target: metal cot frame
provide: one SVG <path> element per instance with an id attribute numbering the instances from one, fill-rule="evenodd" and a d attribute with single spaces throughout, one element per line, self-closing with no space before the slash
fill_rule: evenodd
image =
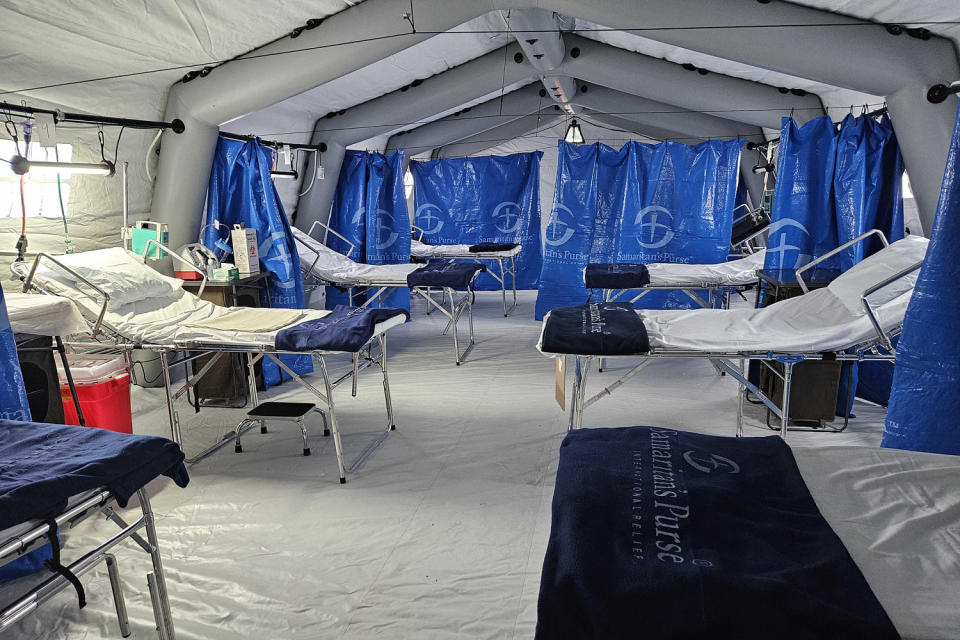
<path id="1" fill-rule="evenodd" d="M 431 294 L 433 287 L 410 287 L 410 292 L 421 297 L 426 301 L 428 315 L 433 307 L 449 319 L 441 335 L 452 333 L 455 361 L 457 367 L 463 362 L 476 344 L 472 308 L 473 287 L 479 272 L 473 276 L 466 291 L 460 296 L 453 287 L 436 287 L 443 292 L 443 297 L 439 303 Z M 313 286 L 331 286 L 348 291 L 351 306 L 368 307 L 375 303 L 379 305 L 384 298 L 396 290 L 408 286 L 394 283 L 359 284 L 352 282 L 338 282 L 321 278 L 311 272 L 320 257 L 319 251 L 300 241 L 302 247 L 317 255 L 308 267 L 301 262 L 301 269 L 306 280 L 310 281 Z M 312 237 L 313 231 L 318 227 L 325 229 L 325 233 L 335 235 L 348 244 L 350 248 L 346 255 L 348 259 L 355 246 L 350 240 L 321 222 L 315 221 L 306 235 Z M 467 347 L 461 351 L 458 329 L 458 321 L 465 311 L 467 313 L 469 334 Z M 360 305 L 355 304 L 355 296 L 366 293 L 366 299 Z M 445 306 L 448 297 L 450 306 Z M 323 242 L 326 245 L 326 234 Z"/>
<path id="2" fill-rule="evenodd" d="M 130 630 L 116 557 L 111 552 L 116 545 L 129 538 L 151 557 L 152 569 L 146 576 L 158 637 L 162 640 L 174 640 L 175 633 L 158 545 L 153 513 L 146 489 L 141 487 L 137 493 L 142 513 L 138 519 L 128 524 L 111 505 L 115 498 L 109 490 L 102 489 L 92 492 L 54 518 L 58 528 L 72 527 L 87 517 L 100 513 L 120 527 L 120 531 L 67 566 L 68 571 L 79 577 L 93 569 L 102 561 L 106 564 L 113 594 L 121 635 L 128 638 Z M 55 573 L 0 611 L 0 633 L 34 611 L 61 591 L 72 588 L 71 583 L 62 575 Z M 41 523 L 25 532 L 6 540 L 0 540 L 0 562 L 17 558 L 47 543 L 45 537 L 50 531 L 49 524 Z M 139 532 L 142 528 L 145 532 L 146 540 Z"/>
<path id="3" fill-rule="evenodd" d="M 35 259 L 22 287 L 25 292 L 33 288 L 41 293 L 57 295 L 34 283 L 34 276 L 41 261 L 45 259 L 97 292 L 104 299 L 91 331 L 91 342 L 70 342 L 71 347 L 87 350 L 108 350 L 122 353 L 129 360 L 134 349 L 157 352 L 160 358 L 171 439 L 183 446 L 181 426 L 175 402 L 192 389 L 225 353 L 246 354 L 247 374 L 250 396 L 255 407 L 259 403 L 253 366 L 265 357 L 273 361 L 303 388 L 315 396 L 325 407 L 316 409 L 324 420 L 324 435 L 333 434 L 338 470 L 341 484 L 346 482 L 346 473 L 355 471 L 396 427 L 389 382 L 387 363 L 387 340 L 385 332 L 373 338 L 357 353 L 352 354 L 352 370 L 335 380 L 331 378 L 323 356 L 336 352 L 316 351 L 302 352 L 278 350 L 267 345 L 256 347 L 240 344 L 220 343 L 160 344 L 142 343 L 127 339 L 118 332 L 105 326 L 104 319 L 110 301 L 109 294 L 48 254 L 40 253 Z M 383 432 L 349 465 L 345 464 L 338 421 L 333 398 L 333 389 L 347 379 L 351 379 L 353 396 L 357 395 L 357 379 L 360 368 L 375 365 L 381 369 L 388 424 Z M 281 355 L 303 355 L 310 354 L 321 374 L 324 390 L 320 390 L 293 371 L 280 359 Z M 191 463 L 201 460 L 227 444 L 253 425 L 247 424 L 241 432 L 240 427 L 226 433 L 223 438 L 194 457 L 186 459 Z M 183 365 L 186 374 L 180 388 L 174 388 L 171 369 Z M 188 365 L 202 356 L 213 356 L 197 371 L 191 372 Z M 195 266 L 156 242 L 161 249 L 196 271 Z M 96 342 L 97 336 L 110 334 L 111 342 Z M 373 343 L 379 345 L 379 355 L 374 354 Z M 203 277 L 200 292 L 206 284 L 205 274 L 199 271 Z M 151 240 L 146 244 L 145 251 L 155 242 Z"/>
<path id="4" fill-rule="evenodd" d="M 482 265 L 482 260 L 488 260 L 497 262 L 497 272 L 488 268 L 487 273 L 500 283 L 501 288 L 504 317 L 508 317 L 510 312 L 518 305 L 517 297 L 516 276 L 517 271 L 516 260 L 516 254 L 504 256 L 504 252 L 471 252 L 466 254 L 438 256 L 438 259 L 444 259 L 452 262 L 458 260 L 470 260 Z M 511 277 L 512 304 L 507 308 L 507 276 Z M 424 230 L 414 225 L 411 230 L 419 234 L 417 239 L 422 240 Z"/>
<path id="5" fill-rule="evenodd" d="M 708 359 L 718 371 L 733 377 L 739 384 L 736 435 L 743 436 L 743 404 L 745 392 L 749 390 L 780 420 L 779 433 L 785 440 L 789 429 L 789 415 L 793 368 L 799 363 L 809 360 L 823 360 L 829 358 L 846 362 L 884 361 L 894 363 L 896 353 L 890 339 L 899 334 L 902 324 L 887 333 L 883 330 L 868 296 L 919 269 L 921 261 L 890 276 L 861 293 L 860 301 L 876 333 L 871 339 L 839 353 L 807 352 L 711 352 L 668 350 L 654 351 L 644 354 L 606 355 L 602 357 L 576 355 L 575 369 L 568 429 L 582 428 L 584 410 L 621 386 L 628 380 L 657 360 L 668 359 Z M 642 360 L 613 383 L 591 397 L 586 397 L 587 373 L 593 359 L 622 358 L 638 358 Z M 760 361 L 771 373 L 783 382 L 782 408 L 748 379 L 746 361 Z M 871 230 L 806 265 L 797 271 L 798 282 L 805 293 L 809 289 L 801 276 L 803 272 L 872 235 L 879 235 L 885 247 L 889 243 L 880 231 Z M 778 362 L 783 368 L 782 374 L 773 366 Z M 878 351 L 881 346 L 887 353 Z"/>

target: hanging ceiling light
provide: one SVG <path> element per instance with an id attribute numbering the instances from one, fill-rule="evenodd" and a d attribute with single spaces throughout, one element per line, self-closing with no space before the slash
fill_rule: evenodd
<path id="1" fill-rule="evenodd" d="M 564 138 L 564 142 L 575 144 L 583 144 L 585 141 L 580 127 L 576 119 L 573 119 L 567 129 Z"/>
<path id="2" fill-rule="evenodd" d="M 32 175 L 48 175 L 53 176 L 58 174 L 65 176 L 76 174 L 83 174 L 107 176 L 112 176 L 115 171 L 114 164 L 106 160 L 96 163 L 59 162 L 49 161 L 34 161 L 18 155 L 13 157 L 10 161 L 12 171 L 18 175 L 24 175 L 28 172 Z"/>

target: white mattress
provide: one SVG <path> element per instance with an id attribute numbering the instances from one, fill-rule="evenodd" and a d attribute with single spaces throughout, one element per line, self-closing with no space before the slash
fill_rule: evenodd
<path id="1" fill-rule="evenodd" d="M 745 286 L 756 282 L 758 278 L 756 272 L 762 268 L 765 260 L 765 248 L 744 258 L 716 264 L 690 264 L 656 263 L 647 265 L 651 286 L 700 286 L 709 287 L 732 286 Z"/>
<path id="2" fill-rule="evenodd" d="M 361 264 L 331 249 L 297 228 L 292 229 L 301 263 L 301 268 L 310 275 L 328 282 L 358 286 L 407 286 L 407 275 L 422 266 L 415 264 L 377 265 Z"/>
<path id="3" fill-rule="evenodd" d="M 837 351 L 857 345 L 877 335 L 860 301 L 860 295 L 867 289 L 892 274 L 923 259 L 928 242 L 925 238 L 910 236 L 871 256 L 843 274 L 827 287 L 759 309 L 742 309 L 646 310 L 638 311 L 644 321 L 652 349 L 665 351 L 678 350 L 721 352 L 756 352 L 769 351 L 802 352 Z M 893 329 L 902 323 L 917 275 L 916 271 L 870 296 L 883 330 Z"/>
<path id="4" fill-rule="evenodd" d="M 68 299 L 42 295 L 18 293 L 4 293 L 8 316 L 14 334 L 31 334 L 49 336 L 66 336 L 76 333 L 86 333 L 89 327 L 74 303 Z"/>
<path id="5" fill-rule="evenodd" d="M 236 346 L 270 350 L 274 347 L 277 331 L 252 332 L 204 329 L 184 325 L 219 318 L 239 309 L 218 306 L 183 290 L 179 285 L 171 295 L 147 299 L 108 309 L 104 319 L 104 325 L 127 339 L 139 343 L 185 347 L 204 345 Z M 179 283 L 180 281 L 161 275 L 145 264 L 134 254 L 118 247 L 57 257 L 66 265 L 81 264 L 92 267 L 102 264 L 115 268 L 119 263 L 133 277 L 145 280 L 162 279 Z M 71 278 L 48 268 L 40 268 L 37 273 L 36 281 L 52 293 L 72 299 L 88 318 L 95 318 L 100 310 L 100 303 L 81 292 Z M 331 311 L 307 309 L 293 325 L 327 316 Z M 399 316 L 378 324 L 375 329 L 375 336 L 404 322 L 404 318 Z M 262 309 L 264 314 L 289 310 Z"/>
<path id="6" fill-rule="evenodd" d="M 957 638 L 960 627 L 960 531 L 960 457 L 853 446 L 795 448 L 794 453 L 801 473 L 822 514 L 841 539 L 904 640 L 944 640 Z"/>
<path id="7" fill-rule="evenodd" d="M 470 245 L 466 244 L 440 245 L 429 245 L 416 240 L 411 240 L 411 256 L 419 258 L 479 258 L 487 256 L 508 257 L 516 256 L 520 253 L 521 249 L 519 245 L 508 250 L 485 252 L 479 253 L 470 251 Z"/>

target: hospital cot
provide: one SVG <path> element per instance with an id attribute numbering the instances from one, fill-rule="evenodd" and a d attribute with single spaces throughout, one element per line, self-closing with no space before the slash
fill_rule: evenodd
<path id="1" fill-rule="evenodd" d="M 482 261 L 496 262 L 497 270 L 488 269 L 487 273 L 493 277 L 500 285 L 503 305 L 504 317 L 508 316 L 510 311 L 517 306 L 517 298 L 516 277 L 517 273 L 516 258 L 521 253 L 522 247 L 514 242 L 501 245 L 485 244 L 471 245 L 465 244 L 443 245 L 432 245 L 422 242 L 423 230 L 413 225 L 412 230 L 415 237 L 411 241 L 411 257 L 426 260 L 432 259 L 459 260 L 471 260 L 483 265 Z M 511 277 L 511 286 L 513 301 L 511 307 L 507 306 L 507 276 Z"/>
<path id="2" fill-rule="evenodd" d="M 780 419 L 780 433 L 785 439 L 788 431 L 793 368 L 799 363 L 812 360 L 865 361 L 893 361 L 896 354 L 890 339 L 899 333 L 928 241 L 919 236 L 909 236 L 888 246 L 883 234 L 873 229 L 800 268 L 796 275 L 805 294 L 758 309 L 636 310 L 628 303 L 594 303 L 582 306 L 554 309 L 544 318 L 538 350 L 550 356 L 575 355 L 576 361 L 569 429 L 581 428 L 584 409 L 607 395 L 655 361 L 670 358 L 706 359 L 739 383 L 737 425 L 737 435 L 741 434 L 744 390 L 749 390 Z M 802 273 L 850 247 L 875 235 L 881 237 L 885 248 L 854 266 L 824 288 L 809 292 Z M 591 359 L 619 357 L 642 358 L 639 364 L 591 398 L 586 397 L 586 379 Z M 782 407 L 749 380 L 745 366 L 746 361 L 760 361 L 782 384 Z"/>
<path id="3" fill-rule="evenodd" d="M 960 457 L 857 446 L 808 446 L 791 448 L 777 436 L 737 438 L 705 435 L 657 427 L 619 427 L 569 431 L 560 449 L 552 507 L 552 522 L 540 586 L 536 640 L 603 640 L 696 638 L 882 640 L 947 640 L 956 638 L 960 622 L 960 558 L 956 550 L 956 532 L 960 524 Z"/>
<path id="4" fill-rule="evenodd" d="M 719 304 L 724 308 L 729 308 L 729 296 L 757 283 L 757 271 L 763 268 L 765 256 L 765 248 L 741 258 L 714 264 L 655 263 L 649 264 L 612 264 L 600 263 L 587 265 L 584 271 L 584 281 L 587 289 L 603 289 L 603 300 L 610 302 L 620 300 L 630 291 L 637 290 L 641 291 L 629 300 L 633 304 L 653 291 L 679 290 L 701 307 L 714 308 Z M 704 290 L 709 293 L 706 300 L 697 292 Z"/>
<path id="5" fill-rule="evenodd" d="M 322 403 L 317 409 L 325 423 L 325 432 L 332 432 L 340 481 L 346 483 L 346 473 L 354 471 L 396 426 L 388 378 L 386 331 L 405 322 L 405 312 L 398 310 L 366 310 L 357 314 L 312 310 L 224 308 L 184 291 L 179 280 L 163 276 L 145 264 L 142 257 L 119 247 L 54 257 L 41 252 L 32 263 L 20 263 L 14 267 L 24 280 L 24 289 L 68 298 L 76 304 L 88 323 L 88 340 L 72 343 L 75 349 L 117 350 L 129 356 L 134 348 L 156 352 L 160 359 L 171 438 L 180 445 L 183 440 L 176 400 L 187 394 L 225 353 L 245 354 L 250 397 L 255 407 L 259 405 L 255 377 L 254 365 L 266 357 Z M 359 358 L 381 368 L 387 415 L 386 429 L 349 465 L 345 465 L 333 389 L 346 379 L 351 377 L 355 396 Z M 317 388 L 289 367 L 280 356 L 287 354 L 310 354 L 322 378 L 323 390 Z M 343 352 L 353 357 L 353 370 L 334 381 L 326 368 L 325 356 Z M 222 439 L 187 461 L 194 462 L 208 455 L 239 436 L 240 426 Z M 194 266 L 152 240 L 145 251 L 153 244 L 193 270 Z M 171 371 L 182 366 L 185 376 L 175 389 Z M 192 363 L 206 355 L 212 356 L 195 372 Z M 379 348 L 379 354 L 374 354 L 374 342 Z M 253 426 L 245 421 L 244 428 Z"/>
<path id="6" fill-rule="evenodd" d="M 359 263 L 349 257 L 355 248 L 354 243 L 317 220 L 306 233 L 294 227 L 293 232 L 306 285 L 331 286 L 347 291 L 351 306 L 367 307 L 378 304 L 396 289 L 409 287 L 410 292 L 424 298 L 428 311 L 433 307 L 449 318 L 443 334 L 451 331 L 456 365 L 461 365 L 475 344 L 472 304 L 473 286 L 477 276 L 486 268 L 477 264 L 403 264 L 371 265 Z M 326 239 L 331 233 L 348 245 L 347 256 L 335 251 L 313 236 L 318 228 L 323 229 Z M 458 322 L 465 311 L 468 319 L 469 340 L 465 349 L 461 352 Z M 431 295 L 432 288 L 444 291 L 444 299 L 439 303 Z M 449 307 L 443 306 L 449 296 Z"/>
<path id="7" fill-rule="evenodd" d="M 79 577 L 105 562 L 112 589 L 121 635 L 128 637 L 130 630 L 114 549 L 124 540 L 131 540 L 151 557 L 151 569 L 146 578 L 159 640 L 174 640 L 174 629 L 153 514 L 146 485 L 163 474 L 183 488 L 189 482 L 180 447 L 165 438 L 136 436 L 93 428 L 0 420 L 0 458 L 4 466 L 0 479 L 0 566 L 31 554 L 44 553 L 43 545 L 50 544 L 46 566 L 53 575 L 36 584 L 15 582 L 3 590 L 4 597 L 13 596 L 13 600 L 0 607 L 0 632 L 8 629 L 60 592 L 73 587 L 83 608 L 86 595 Z M 62 536 L 67 535 L 66 546 L 71 546 L 68 532 L 86 518 L 101 514 L 121 529 L 103 540 L 68 564 L 61 556 Z M 135 494 L 142 514 L 129 524 L 114 505 L 124 507 Z"/>

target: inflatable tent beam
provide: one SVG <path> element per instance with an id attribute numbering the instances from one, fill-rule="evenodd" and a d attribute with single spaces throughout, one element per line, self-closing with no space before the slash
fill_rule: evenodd
<path id="1" fill-rule="evenodd" d="M 526 10 L 506 12 L 505 22 L 524 51 L 529 62 L 541 76 L 541 81 L 549 97 L 560 105 L 568 113 L 574 113 L 568 105 L 575 97 L 577 90 L 576 82 L 569 75 L 551 73 L 561 68 L 565 57 L 565 47 L 564 40 L 556 14 L 546 9 L 535 8 Z"/>
<path id="2" fill-rule="evenodd" d="M 598 111 L 617 111 L 614 96 L 628 99 L 627 93 L 663 96 L 670 104 L 636 99 L 632 105 L 618 110 L 653 112 L 648 117 L 669 121 L 679 108 L 714 110 L 730 115 L 728 119 L 690 112 L 689 118 L 701 121 L 699 137 L 735 137 L 745 130 L 756 141 L 762 140 L 759 125 L 779 128 L 781 117 L 796 109 L 801 122 L 822 113 L 821 103 L 815 95 L 796 96 L 781 93 L 776 87 L 720 74 L 703 75 L 688 72 L 680 65 L 574 36 L 566 36 L 576 46 L 555 70 L 566 74 L 572 67 L 596 82 L 615 85 L 626 93 L 606 91 L 598 99 L 586 94 L 563 106 L 568 113 L 575 113 L 577 101 L 607 99 L 607 106 L 592 105 Z M 395 92 L 350 109 L 345 115 L 317 120 L 312 140 L 314 144 L 325 143 L 330 149 L 323 158 L 327 180 L 315 185 L 298 203 L 296 225 L 305 229 L 316 220 L 327 220 L 345 147 L 370 138 L 396 127 L 398 113 L 407 113 L 411 121 L 426 119 L 454 106 L 440 102 L 433 96 L 418 102 Z M 530 68 L 528 56 L 518 56 L 521 44 L 507 46 L 506 56 L 502 49 L 428 79 L 416 90 L 431 94 L 436 83 L 441 85 L 461 105 L 481 92 L 486 94 L 527 74 L 536 74 L 540 69 Z M 764 110 L 731 111 L 731 104 L 763 105 Z M 440 124 L 436 121 L 418 127 L 429 131 Z M 570 84 L 577 86 L 576 77 L 566 76 Z M 509 74 L 502 78 L 505 59 Z M 620 69 L 631 69 L 631 74 L 621 74 Z M 544 27 L 554 29 L 556 21 Z M 738 128 L 733 120 L 744 122 Z M 380 122 L 394 123 L 386 125 L 373 125 Z M 312 175 L 308 165 L 305 175 Z"/>
<path id="3" fill-rule="evenodd" d="M 408 131 L 400 132 L 390 137 L 386 146 L 386 154 L 400 149 L 405 149 L 409 155 L 427 152 L 444 145 L 498 126 L 525 115 L 531 114 L 551 105 L 552 101 L 541 84 L 537 82 L 510 93 L 464 110 L 460 113 L 448 116 Z"/>
<path id="4" fill-rule="evenodd" d="M 406 31 L 407 0 L 368 0 L 257 50 L 219 66 L 188 82 L 175 83 L 169 94 L 164 120 L 180 119 L 186 124 L 186 135 L 164 134 L 153 204 L 153 219 L 169 223 L 174 246 L 196 238 L 219 126 L 357 70 L 490 11 L 540 7 L 612 27 L 643 25 L 643 35 L 666 43 L 807 79 L 886 97 L 926 229 L 930 228 L 938 197 L 956 105 L 952 99 L 935 106 L 924 99 L 928 86 L 960 77 L 960 66 L 952 43 L 936 36 L 927 41 L 889 34 L 883 26 L 777 0 L 765 3 L 748 0 L 685 0 L 590 0 L 418 0 L 417 30 Z"/>
<path id="5" fill-rule="evenodd" d="M 464 139 L 439 148 L 434 152 L 433 157 L 438 158 L 450 158 L 470 156 L 494 147 L 513 139 L 528 136 L 534 133 L 551 127 L 569 117 L 566 113 L 557 111 L 551 107 L 536 114 L 532 114 Z M 554 142 L 555 138 L 543 138 Z"/>
<path id="6" fill-rule="evenodd" d="M 317 119 L 311 140 L 313 144 L 325 143 L 328 150 L 321 156 L 326 177 L 300 198 L 297 206 L 296 225 L 306 230 L 316 220 L 325 222 L 328 217 L 346 147 L 416 123 L 454 110 L 466 103 L 500 92 L 502 87 L 531 82 L 536 78 L 534 70 L 527 64 L 518 44 L 512 43 L 507 46 L 426 79 L 405 91 L 401 89 L 347 109 L 343 114 Z M 304 172 L 305 176 L 311 176 L 315 159 L 311 159 Z M 519 63 L 513 57 L 522 54 Z"/>

